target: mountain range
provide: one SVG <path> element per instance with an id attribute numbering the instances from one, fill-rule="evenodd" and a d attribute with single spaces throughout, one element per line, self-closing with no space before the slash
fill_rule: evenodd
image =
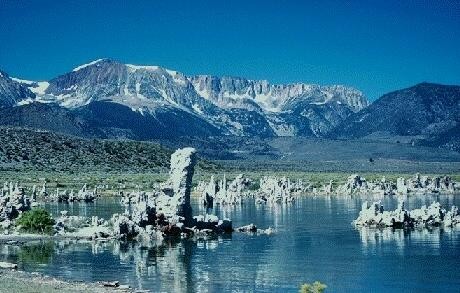
<path id="1" fill-rule="evenodd" d="M 29 81 L 10 77 L 3 71 L 0 80 L 0 106 L 4 108 L 23 107 L 33 110 L 56 111 L 56 105 L 63 112 L 62 116 L 74 116 L 73 120 L 79 120 L 91 134 L 102 132 L 108 137 L 123 136 L 142 139 L 188 135 L 204 136 L 216 135 L 258 136 L 262 137 L 281 136 L 324 136 L 348 116 L 366 107 L 369 103 L 361 92 L 352 88 L 338 85 L 324 86 L 300 83 L 284 85 L 273 85 L 266 81 L 250 80 L 234 77 L 218 77 L 206 75 L 187 76 L 179 72 L 156 66 L 139 66 L 122 63 L 108 59 L 101 59 L 78 67 L 69 72 L 48 81 Z M 26 121 L 30 118 L 22 117 L 22 121 L 28 126 L 32 126 L 36 121 Z"/>
<path id="2" fill-rule="evenodd" d="M 284 84 L 272 84 L 264 80 L 250 80 L 238 77 L 219 77 L 208 75 L 191 76 L 157 66 L 141 66 L 121 63 L 110 59 L 100 59 L 80 66 L 64 74 L 47 81 L 31 81 L 10 77 L 6 72 L 0 71 L 0 124 L 45 129 L 84 137 L 123 138 L 146 140 L 162 138 L 222 136 L 275 137 L 280 136 L 321 137 L 339 139 L 361 138 L 383 133 L 392 136 L 417 136 L 428 145 L 459 149 L 455 137 L 459 137 L 460 87 L 425 83 L 384 95 L 371 104 L 360 90 L 341 85 L 326 86 L 302 83 Z"/>

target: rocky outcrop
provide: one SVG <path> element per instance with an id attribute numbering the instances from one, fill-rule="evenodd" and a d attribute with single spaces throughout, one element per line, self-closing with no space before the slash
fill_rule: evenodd
<path id="1" fill-rule="evenodd" d="M 268 202 L 275 203 L 291 202 L 294 201 L 294 193 L 297 193 L 303 191 L 303 186 L 302 181 L 299 180 L 296 184 L 292 184 L 289 178 L 284 177 L 280 178 L 274 177 L 264 177 L 260 179 L 259 189 L 257 192 L 257 196 L 256 203 L 264 203 Z"/>
<path id="2" fill-rule="evenodd" d="M 456 184 L 451 177 L 447 176 L 441 177 L 434 177 L 422 176 L 419 174 L 417 174 L 413 177 L 408 179 L 400 178 L 397 179 L 396 190 L 398 194 L 417 193 L 415 194 L 436 193 L 451 193 L 455 192 L 456 188 Z"/>
<path id="3" fill-rule="evenodd" d="M 178 150 L 171 155 L 171 166 L 168 179 L 164 182 L 153 186 L 153 191 L 141 191 L 139 186 L 137 191 L 125 194 L 121 192 L 122 202 L 126 208 L 124 213 L 112 215 L 108 221 L 97 217 L 87 217 L 68 215 L 67 211 L 62 211 L 60 215 L 55 218 L 54 235 L 65 238 L 103 239 L 146 240 L 160 240 L 166 237 L 199 238 L 233 232 L 232 220 L 227 218 L 220 219 L 215 215 L 208 212 L 204 215 L 193 216 L 190 200 L 194 169 L 197 161 L 195 148 L 185 148 Z M 212 177 L 207 186 L 206 204 L 211 205 L 214 198 L 221 204 L 230 204 L 241 203 L 244 197 L 250 194 L 244 192 L 250 183 L 249 179 L 240 174 L 228 184 L 225 178 L 217 184 Z M 0 200 L 0 222 L 4 228 L 10 228 L 13 219 L 19 216 L 22 212 L 30 209 L 32 200 L 26 196 L 23 189 L 11 183 L 5 183 Z M 97 195 L 97 189 L 90 191 L 85 184 L 78 193 L 57 190 L 54 194 L 48 195 L 45 182 L 39 192 L 35 185 L 32 189 L 32 199 L 42 196 L 44 200 L 52 200 L 64 202 L 93 200 Z M 254 230 L 259 234 L 271 234 L 274 230 L 270 228 L 266 230 L 260 229 Z M 99 184 L 97 188 L 108 189 L 108 185 Z M 241 228 L 242 232 L 254 231 Z"/>
<path id="4" fill-rule="evenodd" d="M 337 194 L 343 194 L 347 195 L 350 194 L 363 193 L 368 191 L 369 187 L 365 178 L 355 174 L 349 176 L 346 183 L 342 185 L 338 186 L 337 191 L 336 189 Z"/>
<path id="5" fill-rule="evenodd" d="M 87 185 L 85 184 L 76 194 L 72 189 L 69 193 L 68 189 L 61 192 L 57 187 L 55 193 L 45 199 L 51 201 L 67 203 L 72 202 L 83 202 L 88 203 L 93 202 L 98 196 L 97 191 L 97 187 L 92 190 L 88 190 Z M 46 196 L 46 188 L 44 192 Z"/>
<path id="6" fill-rule="evenodd" d="M 400 201 L 396 210 L 390 211 L 384 211 L 384 209 L 380 202 L 374 202 L 369 206 L 367 201 L 362 204 L 362 208 L 357 219 L 352 223 L 357 226 L 374 227 L 385 227 L 402 228 L 419 227 L 442 226 L 451 227 L 460 224 L 460 215 L 456 206 L 452 206 L 450 210 L 447 211 L 441 207 L 440 203 L 434 202 L 429 206 L 423 206 L 419 209 L 415 209 L 410 211 L 406 210 L 403 201 Z"/>
<path id="7" fill-rule="evenodd" d="M 226 176 L 220 181 L 218 186 L 218 190 L 215 197 L 215 203 L 223 205 L 229 204 L 233 205 L 242 203 L 244 198 L 248 196 L 248 195 L 245 191 L 250 182 L 251 181 L 242 174 L 239 174 L 235 179 L 231 181 L 227 184 Z"/>
<path id="8" fill-rule="evenodd" d="M 190 197 L 193 174 L 195 165 L 197 160 L 196 155 L 196 150 L 192 148 L 186 148 L 178 150 L 171 155 L 170 171 L 168 180 L 160 185 L 153 192 L 149 193 L 139 191 L 131 194 L 123 195 L 122 201 L 125 205 L 130 207 L 121 215 L 116 214 L 112 217 L 111 221 L 114 227 L 115 234 L 120 237 L 133 238 L 143 231 L 143 234 L 151 234 L 155 232 L 159 229 L 166 234 L 181 234 L 185 227 L 189 227 L 193 224 L 192 209 L 190 202 Z M 158 228 L 156 231 L 154 227 Z"/>
<path id="9" fill-rule="evenodd" d="M 13 220 L 19 217 L 21 213 L 30 210 L 32 201 L 25 193 L 23 188 L 18 185 L 18 183 L 14 184 L 11 182 L 5 183 L 1 191 L 0 202 L 0 224 L 2 228 L 6 229 L 10 227 Z"/>
<path id="10" fill-rule="evenodd" d="M 193 148 L 185 148 L 178 150 L 171 155 L 171 165 L 169 175 L 169 179 L 161 186 L 163 194 L 160 195 L 157 200 L 158 210 L 165 214 L 168 219 L 172 219 L 177 217 L 182 218 L 185 224 L 190 224 L 192 219 L 192 210 L 190 202 L 190 197 L 192 185 L 192 180 L 194 172 L 194 168 L 197 160 L 196 155 L 196 150 Z"/>
<path id="11" fill-rule="evenodd" d="M 54 234 L 65 237 L 70 237 L 90 239 L 113 238 L 114 233 L 108 221 L 105 220 L 96 216 L 89 218 L 81 216 L 70 216 L 67 211 L 61 211 L 60 215 L 55 219 Z"/>
<path id="12" fill-rule="evenodd" d="M 201 186 L 198 186 L 197 190 L 201 190 L 201 201 L 205 207 L 209 209 L 214 207 L 214 200 L 218 191 L 220 190 L 218 183 L 214 181 L 214 176 L 211 176 L 210 181 L 208 184 L 202 184 L 201 182 Z"/>
<path id="13" fill-rule="evenodd" d="M 227 219 L 220 220 L 217 216 L 212 215 L 198 216 L 193 217 L 190 199 L 194 169 L 197 160 L 196 155 L 196 150 L 192 148 L 186 148 L 178 150 L 171 155 L 171 166 L 168 180 L 161 184 L 150 193 L 143 192 L 139 191 L 125 196 L 123 202 L 129 207 L 123 215 L 115 214 L 110 221 L 112 225 L 115 236 L 130 239 L 138 237 L 153 238 L 175 236 L 187 237 L 198 234 L 217 233 L 227 233 L 233 231 L 231 220 Z"/>
<path id="14" fill-rule="evenodd" d="M 250 196 L 247 189 L 252 180 L 246 177 L 242 174 L 238 174 L 233 181 L 228 182 L 226 176 L 224 175 L 222 180 L 216 181 L 212 175 L 209 182 L 200 181 L 196 187 L 196 191 L 201 193 L 201 203 L 208 208 L 212 208 L 215 204 L 220 205 L 228 205 L 241 204 L 244 198 Z"/>
<path id="15" fill-rule="evenodd" d="M 411 178 L 407 179 L 401 177 L 397 178 L 396 182 L 388 181 L 384 176 L 379 180 L 369 182 L 363 177 L 355 174 L 348 177 L 346 182 L 335 189 L 334 190 L 332 182 L 317 189 L 313 190 L 314 194 L 328 195 L 332 194 L 343 195 L 373 195 L 382 196 L 400 194 L 398 195 L 411 194 L 422 194 L 445 193 L 454 193 L 458 191 L 458 184 L 448 176 L 434 177 L 422 176 L 418 174 Z"/>

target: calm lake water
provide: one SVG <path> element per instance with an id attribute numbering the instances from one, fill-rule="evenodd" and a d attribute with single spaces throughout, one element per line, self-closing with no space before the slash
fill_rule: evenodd
<path id="1" fill-rule="evenodd" d="M 223 208 L 216 211 L 217 215 L 231 218 L 236 226 L 253 223 L 262 228 L 275 227 L 277 234 L 256 236 L 235 233 L 231 236 L 205 241 L 181 241 L 154 246 L 113 242 L 93 244 L 89 243 L 55 242 L 28 244 L 24 246 L 0 245 L 0 259 L 16 262 L 22 270 L 39 272 L 64 279 L 91 281 L 103 281 L 116 280 L 140 289 L 148 289 L 154 292 L 219 292 L 229 291 L 248 292 L 298 292 L 300 284 L 318 280 L 328 285 L 327 292 L 460 292 L 460 229 L 428 229 L 409 231 L 385 229 L 355 229 L 351 223 L 358 215 L 363 199 L 356 197 L 303 197 L 292 204 L 271 206 L 265 205 L 261 206 L 248 202 L 242 206 Z M 108 216 L 122 209 L 117 199 L 105 199 L 92 204 L 76 204 L 72 205 L 48 204 L 47 208 L 55 214 L 61 209 L 66 209 L 71 214 Z M 460 196 L 447 196 L 410 197 L 406 205 L 410 209 L 438 200 L 445 206 L 460 205 Z M 394 209 L 397 203 L 392 197 L 382 201 L 386 209 Z M 194 214 L 204 213 L 194 202 Z"/>

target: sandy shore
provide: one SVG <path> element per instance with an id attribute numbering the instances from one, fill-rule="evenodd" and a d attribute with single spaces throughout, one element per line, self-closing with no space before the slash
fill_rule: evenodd
<path id="1" fill-rule="evenodd" d="M 31 241 L 44 240 L 55 240 L 55 237 L 50 235 L 38 234 L 27 234 L 23 233 L 25 234 L 0 234 L 0 244 L 5 244 L 15 242 L 19 243 L 23 243 Z"/>
<path id="2" fill-rule="evenodd" d="M 52 293 L 65 292 L 63 293 L 78 292 L 149 292 L 147 291 L 138 291 L 121 284 L 117 287 L 107 286 L 107 284 L 117 280 L 108 280 L 105 286 L 103 282 L 93 283 L 89 283 L 74 281 L 70 281 L 60 280 L 34 272 L 27 272 L 10 269 L 0 268 L 0 293 L 12 293 L 16 292 L 27 293 Z M 70 239 L 88 241 L 87 239 L 77 237 L 55 236 L 36 234 L 12 234 L 8 235 L 0 235 L 0 244 L 15 244 L 20 245 L 28 242 Z"/>
<path id="3" fill-rule="evenodd" d="M 33 234 L 22 233 L 18 234 L 0 234 L 0 244 L 18 244 L 30 242 L 35 241 L 48 241 L 46 240 L 52 241 L 67 240 L 88 241 L 92 241 L 91 234 L 85 235 L 76 234 L 58 235 Z M 115 238 L 107 237 L 109 238 L 98 238 L 93 240 L 100 241 L 109 241 Z"/>
<path id="4" fill-rule="evenodd" d="M 106 287 L 101 283 L 93 283 L 73 282 L 58 280 L 54 278 L 35 273 L 30 273 L 7 269 L 0 269 L 0 292 L 11 293 L 17 292 L 26 293 L 56 293 L 61 292 L 65 293 L 78 292 L 99 292 L 103 293 L 108 292 L 135 292 L 134 290 L 130 289 Z"/>

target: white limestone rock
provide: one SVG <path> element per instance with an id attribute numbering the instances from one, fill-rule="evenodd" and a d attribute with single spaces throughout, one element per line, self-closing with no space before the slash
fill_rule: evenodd
<path id="1" fill-rule="evenodd" d="M 24 188 L 20 187 L 17 182 L 14 186 L 11 181 L 9 184 L 5 183 L 3 188 L 1 192 L 0 203 L 0 222 L 9 221 L 5 223 L 12 223 L 11 221 L 19 217 L 21 213 L 30 210 L 31 206 L 31 201 L 29 197 L 24 193 Z M 6 224 L 2 225 L 6 227 Z"/>
<path id="2" fill-rule="evenodd" d="M 190 202 L 190 197 L 192 185 L 192 180 L 194 173 L 194 168 L 197 162 L 196 151 L 194 148 L 184 148 L 178 150 L 171 155 L 171 165 L 168 179 L 162 186 L 163 194 L 158 197 L 157 204 L 157 210 L 162 212 L 167 218 L 177 222 L 183 219 L 184 223 L 189 226 L 192 220 L 192 208 Z"/>
<path id="3" fill-rule="evenodd" d="M 209 208 L 213 208 L 214 202 L 216 195 L 219 190 L 219 186 L 216 181 L 215 183 L 214 176 L 211 176 L 210 181 L 203 190 L 201 196 L 201 201 L 205 207 Z"/>
<path id="4" fill-rule="evenodd" d="M 440 226 L 451 227 L 460 223 L 460 217 L 457 206 L 453 206 L 449 212 L 442 208 L 439 202 L 433 202 L 430 206 L 426 207 L 425 205 L 418 209 L 414 209 L 410 211 L 405 210 L 404 203 L 402 200 L 398 205 L 397 209 L 393 211 L 384 211 L 380 202 L 375 202 L 369 206 L 368 202 L 364 202 L 358 217 L 353 223 L 357 226 L 376 227 L 389 227 L 400 228 L 417 226 L 422 227 Z"/>
<path id="5" fill-rule="evenodd" d="M 299 187 L 291 184 L 290 179 L 285 177 L 280 178 L 274 177 L 268 177 L 266 176 L 260 179 L 259 189 L 257 193 L 256 203 L 262 203 L 266 202 L 275 203 L 291 202 L 295 200 L 293 193 L 298 191 Z"/>

